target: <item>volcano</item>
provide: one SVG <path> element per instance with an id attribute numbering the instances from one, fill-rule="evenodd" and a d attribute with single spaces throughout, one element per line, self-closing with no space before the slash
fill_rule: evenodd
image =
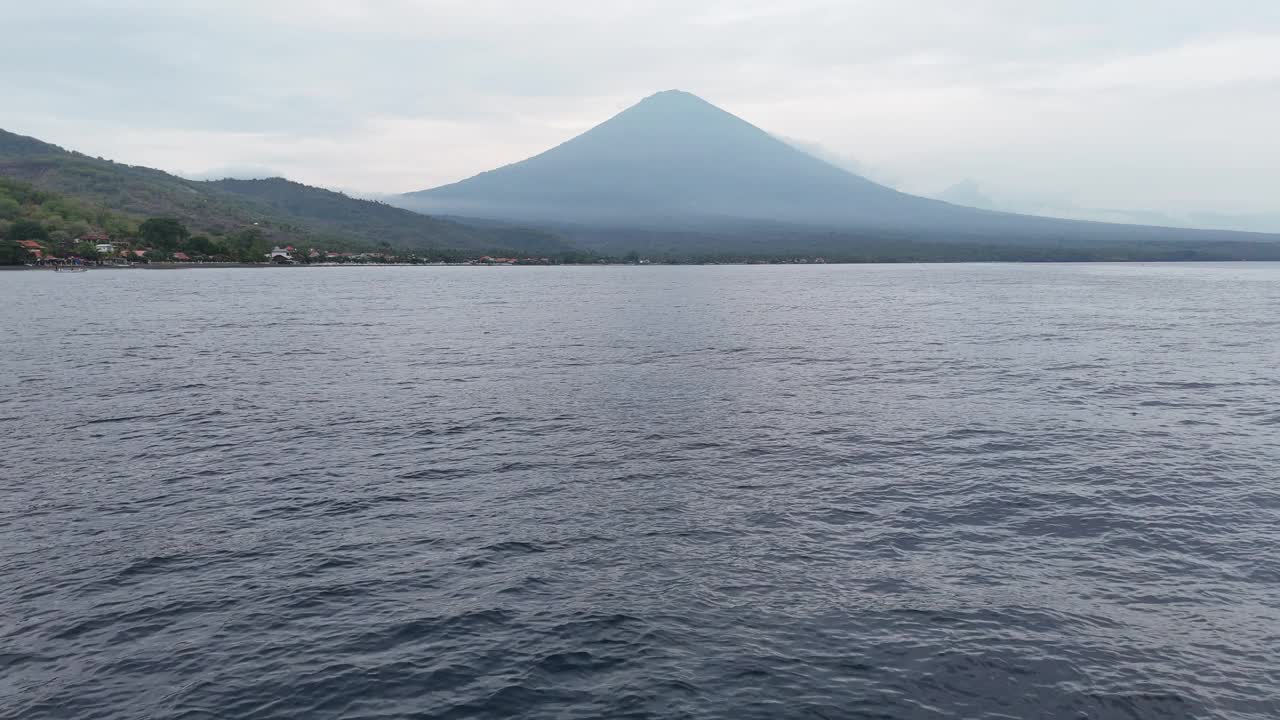
<path id="1" fill-rule="evenodd" d="M 536 156 L 449 185 L 399 196 L 394 203 L 419 212 L 538 224 L 573 230 L 575 237 L 634 236 L 636 232 L 686 232 L 685 244 L 714 236 L 719 248 L 731 237 L 749 237 L 755 251 L 771 251 L 762 237 L 788 237 L 806 233 L 841 234 L 852 242 L 868 238 L 908 238 L 913 241 L 1055 246 L 1224 241 L 1275 243 L 1278 236 L 1222 231 L 1205 231 L 1100 223 L 1003 213 L 914 196 L 883 186 L 804 152 L 740 118 L 690 93 L 671 90 L 654 94 L 585 133 Z"/>
<path id="2" fill-rule="evenodd" d="M 653 95 L 602 124 L 540 155 L 446 186 L 405 196 L 434 211 L 547 220 L 635 221 L 656 222 L 665 219 L 699 217 L 749 217 L 808 222 L 862 218 L 891 209 L 922 209 L 943 203 L 905 195 L 838 168 L 798 150 L 757 127 L 689 93 L 673 90 Z"/>

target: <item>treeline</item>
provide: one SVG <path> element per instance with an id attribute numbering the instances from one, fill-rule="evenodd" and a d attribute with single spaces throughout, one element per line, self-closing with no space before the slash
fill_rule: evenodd
<path id="1" fill-rule="evenodd" d="M 145 252 L 144 258 L 150 261 L 165 261 L 173 259 L 176 253 L 182 253 L 192 260 L 227 262 L 262 262 L 269 251 L 269 243 L 264 233 L 258 228 L 245 228 L 224 236 L 212 236 L 201 234 L 192 234 L 185 224 L 174 218 L 149 218 L 139 225 L 136 237 L 132 242 Z"/>
<path id="2" fill-rule="evenodd" d="M 1280 260 L 1280 243 L 1225 240 L 1208 241 L 1156 240 L 1141 242 L 1087 242 L 1067 238 L 990 241 L 978 236 L 953 236 L 945 241 L 906 231 L 790 231 L 767 228 L 756 231 L 742 227 L 724 231 L 653 231 L 618 229 L 599 231 L 564 229 L 569 238 L 607 257 L 642 257 L 653 263 L 784 263 L 802 259 L 823 258 L 827 263 L 1000 262 L 1114 262 Z"/>

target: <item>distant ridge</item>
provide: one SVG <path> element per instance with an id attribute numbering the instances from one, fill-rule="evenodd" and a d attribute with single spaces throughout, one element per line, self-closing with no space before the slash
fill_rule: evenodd
<path id="1" fill-rule="evenodd" d="M 1120 245 L 1134 247 L 1152 243 L 1269 243 L 1280 241 L 1280 236 L 1222 231 L 1204 231 L 1045 218 L 963 206 L 895 191 L 808 154 L 687 91 L 669 90 L 648 97 L 589 130 L 536 156 L 448 185 L 403 195 L 389 201 L 421 212 L 535 223 L 568 231 L 575 238 L 603 248 L 621 249 L 622 238 L 637 238 L 648 232 L 683 234 L 668 250 L 695 254 L 711 247 L 727 252 L 788 253 L 795 235 L 824 234 L 824 248 L 852 248 L 865 241 L 1035 246 L 1075 250 Z M 1060 257 L 1086 257 L 1077 252 Z"/>

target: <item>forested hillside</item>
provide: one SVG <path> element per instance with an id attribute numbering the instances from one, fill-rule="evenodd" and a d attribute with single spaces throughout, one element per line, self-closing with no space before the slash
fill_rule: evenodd
<path id="1" fill-rule="evenodd" d="M 97 243 L 110 240 L 115 247 L 106 255 L 118 255 L 127 251 L 131 259 L 141 261 L 167 260 L 182 252 L 193 259 L 248 262 L 261 262 L 270 246 L 266 235 L 256 228 L 248 227 L 226 235 L 213 238 L 203 234 L 194 234 L 179 220 L 169 217 L 142 218 L 113 211 L 78 198 L 37 188 L 31 184 L 0 177 L 0 264 L 22 264 L 49 257 L 62 258 L 73 256 L 88 260 L 105 259 L 97 249 Z M 24 241 L 35 246 L 23 247 L 18 244 Z"/>
<path id="2" fill-rule="evenodd" d="M 196 236 L 206 236 L 225 245 L 250 233 L 257 239 L 254 246 L 276 244 L 348 250 L 390 249 L 427 255 L 488 254 L 532 254 L 570 257 L 578 254 L 566 241 L 549 232 L 499 226 L 474 227 L 283 180 L 198 182 L 153 169 L 126 165 L 69 151 L 48 143 L 0 130 L 0 177 L 21 181 L 38 190 L 60 194 L 57 202 L 76 202 L 93 212 L 105 211 L 117 214 L 120 225 L 108 227 L 92 218 L 79 218 L 108 234 L 128 233 L 131 220 L 134 227 L 146 218 L 174 219 Z M 50 233 L 64 228 L 50 226 L 46 228 Z"/>

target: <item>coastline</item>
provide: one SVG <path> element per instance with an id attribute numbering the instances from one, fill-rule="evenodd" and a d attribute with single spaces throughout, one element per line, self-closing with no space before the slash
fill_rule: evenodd
<path id="1" fill-rule="evenodd" d="M 108 265 L 88 265 L 80 266 L 90 270 L 120 270 L 151 269 L 158 270 L 171 269 L 226 268 L 230 267 L 251 268 L 274 267 L 268 264 L 246 263 L 229 263 L 159 263 L 139 264 L 125 267 Z M 0 271 L 36 271 L 53 272 L 52 268 L 24 265 L 6 265 L 0 267 Z"/>
<path id="2" fill-rule="evenodd" d="M 349 268 L 371 268 L 394 267 L 427 268 L 452 267 L 456 268 L 547 267 L 656 267 L 703 266 L 787 266 L 796 267 L 842 265 L 1098 265 L 1117 264 L 1150 265 L 1275 263 L 1280 261 L 1260 259 L 1197 259 L 1131 260 L 1057 260 L 1035 261 L 1029 260 L 889 261 L 828 261 L 824 263 L 741 262 L 698 262 L 640 264 L 632 263 L 567 263 L 543 265 L 535 264 L 521 265 L 462 263 L 319 263 L 286 265 L 266 263 L 211 262 L 207 263 L 155 263 L 139 264 L 125 267 L 106 265 L 99 266 L 89 265 L 85 269 L 110 271 L 145 270 L 256 269 Z M 22 265 L 0 265 L 0 271 L 30 271 L 53 272 L 51 268 Z"/>
<path id="3" fill-rule="evenodd" d="M 122 267 L 114 265 L 89 265 L 81 266 L 91 270 L 121 271 L 128 270 L 171 270 L 232 268 L 255 269 L 265 269 L 282 268 L 288 269 L 309 268 L 380 267 L 548 267 L 565 266 L 588 267 L 613 266 L 627 266 L 629 263 L 566 263 L 559 265 L 548 265 L 534 264 L 520 265 L 469 263 L 327 263 L 291 264 L 219 262 L 195 263 L 152 262 Z M 26 265 L 0 265 L 0 271 L 35 271 L 52 272 L 52 268 Z"/>

